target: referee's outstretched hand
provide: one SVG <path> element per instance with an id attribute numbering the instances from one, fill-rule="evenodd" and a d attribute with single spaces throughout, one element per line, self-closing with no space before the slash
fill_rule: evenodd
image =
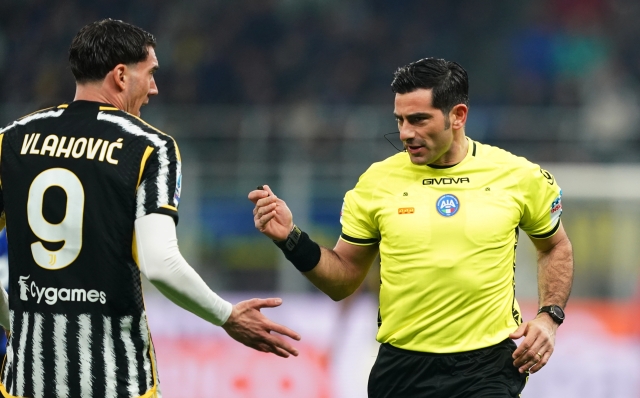
<path id="1" fill-rule="evenodd" d="M 270 308 L 279 306 L 283 300 L 279 298 L 258 299 L 254 299 L 243 301 L 233 306 L 232 312 L 225 324 L 221 326 L 233 339 L 253 349 L 264 352 L 270 352 L 282 357 L 286 358 L 291 355 L 298 356 L 298 350 L 286 341 L 275 335 L 271 334 L 272 331 L 291 338 L 295 340 L 300 340 L 300 335 L 288 328 L 271 321 L 260 312 L 260 308 Z"/>
<path id="2" fill-rule="evenodd" d="M 254 225 L 258 230 L 270 238 L 277 241 L 286 240 L 293 227 L 292 213 L 284 201 L 278 198 L 273 192 L 268 185 L 264 185 L 255 190 L 251 191 L 248 196 L 249 200 L 255 204 L 253 212 L 254 218 Z"/>

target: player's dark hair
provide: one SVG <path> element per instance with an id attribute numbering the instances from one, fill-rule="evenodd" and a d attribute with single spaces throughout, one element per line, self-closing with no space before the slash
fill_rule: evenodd
<path id="1" fill-rule="evenodd" d="M 460 104 L 464 104 L 468 106 L 468 77 L 467 73 L 458 63 L 442 59 L 428 58 L 424 58 L 397 69 L 394 74 L 394 78 L 391 85 L 393 93 L 404 94 L 420 89 L 432 89 L 432 106 L 442 111 L 445 116 L 454 106 Z"/>
<path id="2" fill-rule="evenodd" d="M 156 40 L 153 35 L 136 26 L 117 20 L 106 19 L 85 25 L 75 36 L 69 50 L 69 61 L 72 73 L 78 83 L 102 80 L 116 65 L 121 64 L 129 65 L 138 63 L 147 59 L 149 46 L 155 48 Z"/>

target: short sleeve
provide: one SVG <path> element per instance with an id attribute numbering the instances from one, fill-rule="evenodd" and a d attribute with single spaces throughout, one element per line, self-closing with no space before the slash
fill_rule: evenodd
<path id="1" fill-rule="evenodd" d="M 519 225 L 527 234 L 534 238 L 540 239 L 547 238 L 555 234 L 560 224 L 560 217 L 562 213 L 562 192 L 555 179 L 552 174 L 536 165 L 532 164 L 526 171 L 523 179 L 520 184 L 523 195 L 523 216 Z"/>
<path id="2" fill-rule="evenodd" d="M 136 193 L 136 219 L 152 213 L 164 214 L 172 217 L 177 225 L 178 221 L 178 207 L 180 199 L 182 180 L 180 155 L 175 141 L 170 137 L 164 136 L 162 141 L 163 145 L 148 146 L 143 157 L 143 166 L 141 178 Z M 145 162 L 144 156 L 148 157 Z"/>
<path id="3" fill-rule="evenodd" d="M 380 236 L 379 230 L 375 222 L 369 206 L 370 200 L 373 190 L 366 186 L 369 185 L 361 178 L 355 188 L 347 192 L 344 198 L 340 219 L 342 226 L 342 231 L 341 238 L 349 243 L 356 245 L 370 245 L 380 242 Z"/>

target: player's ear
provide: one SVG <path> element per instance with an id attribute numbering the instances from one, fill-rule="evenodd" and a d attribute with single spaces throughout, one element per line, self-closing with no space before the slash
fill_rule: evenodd
<path id="1" fill-rule="evenodd" d="M 115 85 L 122 91 L 126 88 L 126 82 L 127 66 L 123 64 L 117 64 L 112 71 L 111 77 Z"/>

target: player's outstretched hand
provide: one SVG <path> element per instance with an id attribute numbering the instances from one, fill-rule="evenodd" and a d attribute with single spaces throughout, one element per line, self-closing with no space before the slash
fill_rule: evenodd
<path id="1" fill-rule="evenodd" d="M 273 193 L 268 185 L 264 185 L 261 190 L 260 188 L 250 192 L 248 196 L 249 200 L 255 204 L 253 211 L 255 227 L 261 232 L 273 240 L 286 240 L 293 227 L 292 213 L 284 201 L 280 199 Z"/>
<path id="2" fill-rule="evenodd" d="M 270 352 L 282 357 L 286 358 L 291 355 L 298 356 L 298 352 L 293 346 L 283 339 L 270 333 L 273 331 L 296 340 L 300 340 L 300 335 L 288 328 L 273 322 L 263 315 L 260 311 L 261 308 L 270 308 L 279 306 L 283 301 L 279 298 L 260 299 L 254 298 L 254 299 L 243 301 L 233 306 L 232 312 L 226 323 L 222 325 L 223 329 L 235 340 L 247 346 L 262 352 Z"/>
<path id="3" fill-rule="evenodd" d="M 554 350 L 556 332 L 558 325 L 548 316 L 543 314 L 530 321 L 522 323 L 509 337 L 512 339 L 518 339 L 524 336 L 525 338 L 513 354 L 514 366 L 518 368 L 520 373 L 524 373 L 528 371 L 532 374 L 540 370 L 549 360 Z"/>

